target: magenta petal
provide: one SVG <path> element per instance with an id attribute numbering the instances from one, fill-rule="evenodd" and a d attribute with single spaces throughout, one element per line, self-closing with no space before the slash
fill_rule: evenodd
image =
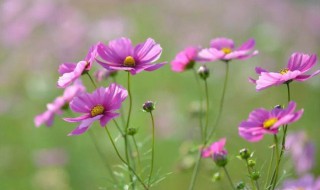
<path id="1" fill-rule="evenodd" d="M 86 61 L 81 61 L 79 62 L 78 62 L 76 67 L 75 70 L 69 73 L 65 73 L 60 77 L 59 78 L 58 83 L 57 81 L 57 86 L 61 88 L 64 88 L 71 84 L 73 82 L 80 77 L 86 67 L 87 63 Z"/>
<path id="2" fill-rule="evenodd" d="M 100 124 L 102 127 L 106 127 L 106 124 L 111 120 L 119 116 L 121 114 L 117 113 L 106 113 L 100 120 Z"/>
<path id="3" fill-rule="evenodd" d="M 212 40 L 211 39 L 210 46 L 213 48 L 220 50 L 223 48 L 227 48 L 234 49 L 234 44 L 233 40 L 226 38 L 216 38 Z"/>
<path id="4" fill-rule="evenodd" d="M 93 122 L 100 119 L 102 116 L 103 115 L 99 115 L 97 116 L 92 118 L 88 118 L 84 120 L 82 120 L 81 124 L 74 130 L 70 133 L 67 135 L 70 136 L 75 135 L 79 135 L 87 131 Z"/>
<path id="5" fill-rule="evenodd" d="M 65 73 L 69 73 L 75 70 L 76 66 L 76 63 L 64 63 L 60 65 L 59 64 L 59 68 L 58 71 L 60 75 L 63 75 Z"/>
<path id="6" fill-rule="evenodd" d="M 160 68 L 166 64 L 167 64 L 167 62 L 164 62 L 160 63 L 152 64 L 144 69 L 144 70 L 148 71 L 152 71 L 156 70 Z"/>
<path id="7" fill-rule="evenodd" d="M 90 118 L 90 115 L 88 114 L 87 114 L 74 118 L 64 118 L 62 119 L 68 122 L 77 122 Z"/>
<path id="8" fill-rule="evenodd" d="M 318 75 L 320 72 L 320 70 L 317 70 L 317 71 L 310 75 L 300 75 L 295 78 L 295 80 L 299 81 L 300 82 L 306 81 L 307 80 L 313 77 L 314 76 Z"/>
<path id="9" fill-rule="evenodd" d="M 34 122 L 36 127 L 40 127 L 43 123 L 44 124 L 49 127 L 50 126 L 52 126 L 54 118 L 54 113 L 50 111 L 49 112 L 48 110 L 43 113 L 38 115 L 34 118 Z"/>
<path id="10" fill-rule="evenodd" d="M 112 53 L 112 55 L 117 55 L 118 58 L 122 58 L 123 60 L 128 56 L 133 55 L 134 51 L 131 40 L 128 38 L 122 37 L 117 39 L 116 39 L 109 42 L 108 46 Z"/>
<path id="11" fill-rule="evenodd" d="M 204 49 L 199 52 L 197 57 L 194 59 L 201 62 L 210 61 L 215 61 L 221 59 L 224 55 L 224 53 L 218 50 L 213 48 L 208 48 L 210 49 Z"/>
<path id="12" fill-rule="evenodd" d="M 150 63 L 155 61 L 158 60 L 161 55 L 162 51 L 162 49 L 160 45 L 156 43 L 153 39 L 149 38 L 145 41 L 146 42 L 137 45 L 134 50 L 134 57 L 135 57 L 140 61 L 138 62 L 143 64 L 146 63 Z"/>
<path id="13" fill-rule="evenodd" d="M 252 38 L 249 39 L 249 40 L 245 42 L 237 49 L 238 51 L 241 50 L 252 50 L 254 48 L 255 44 L 255 40 Z"/>
<path id="14" fill-rule="evenodd" d="M 260 67 L 256 67 L 255 69 L 256 73 L 260 75 L 262 72 L 268 72 L 268 71 Z"/>

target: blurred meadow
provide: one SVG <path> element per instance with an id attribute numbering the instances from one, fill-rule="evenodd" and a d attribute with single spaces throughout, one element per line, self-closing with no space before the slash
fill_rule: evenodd
<path id="1" fill-rule="evenodd" d="M 320 1 L 314 0 L 271 0 L 267 1 L 245 0 L 238 1 L 198 0 L 164 0 L 160 1 L 140 0 L 94 0 L 90 1 L 78 0 L 1 0 L 0 5 L 0 148 L 0 190 L 31 190 L 111 189 L 110 175 L 104 161 L 100 158 L 88 133 L 78 136 L 66 136 L 77 125 L 63 121 L 61 117 L 70 117 L 72 112 L 66 112 L 61 116 L 55 117 L 54 126 L 35 128 L 34 117 L 44 111 L 47 104 L 63 93 L 62 89 L 55 88 L 59 76 L 58 65 L 64 62 L 76 62 L 82 59 L 91 45 L 99 41 L 106 43 L 110 40 L 123 36 L 131 38 L 134 44 L 141 42 L 151 36 L 163 49 L 160 61 L 170 62 L 179 51 L 190 45 L 208 47 L 211 39 L 218 37 L 226 37 L 234 39 L 237 46 L 251 37 L 256 40 L 256 48 L 260 53 L 251 59 L 243 61 L 231 61 L 229 81 L 223 114 L 214 140 L 225 137 L 230 158 L 228 166 L 236 183 L 246 175 L 246 167 L 235 157 L 240 149 L 247 147 L 254 151 L 263 176 L 270 153 L 268 146 L 272 144 L 272 136 L 267 136 L 259 143 L 249 143 L 238 136 L 238 124 L 248 117 L 249 112 L 258 107 L 272 108 L 274 105 L 286 103 L 286 89 L 284 85 L 256 92 L 254 85 L 248 82 L 248 77 L 258 78 L 253 69 L 258 66 L 274 71 L 278 71 L 283 68 L 292 53 L 298 51 L 320 55 Z M 200 99 L 192 71 L 177 73 L 171 71 L 169 63 L 155 72 L 143 72 L 132 77 L 133 109 L 132 126 L 139 128 L 137 138 L 144 152 L 148 151 L 151 138 L 150 117 L 141 111 L 142 105 L 147 99 L 157 102 L 154 113 L 156 126 L 155 170 L 166 178 L 151 189 L 187 189 L 190 181 L 193 161 L 188 152 L 199 144 L 197 121 L 193 114 L 195 102 Z M 302 83 L 292 82 L 292 99 L 296 101 L 299 109 L 304 108 L 305 112 L 301 120 L 290 126 L 289 132 L 305 130 L 308 136 L 316 145 L 316 151 L 320 151 L 319 125 L 320 103 L 320 80 L 319 76 Z M 211 72 L 208 80 L 211 102 L 210 121 L 211 125 L 215 118 L 222 90 L 225 68 L 221 61 L 207 64 Z M 200 175 L 197 181 L 197 189 L 229 189 L 223 176 L 222 183 L 212 181 L 212 174 L 218 170 L 211 160 L 203 160 Z M 104 131 L 97 123 L 90 129 L 113 170 L 120 170 L 116 165 L 120 163 Z M 316 164 L 312 171 L 316 176 L 320 176 L 320 157 L 316 154 Z M 286 166 L 289 177 L 294 177 L 291 160 L 287 157 Z M 126 73 L 119 73 L 117 77 L 119 83 L 126 87 Z M 87 77 L 82 77 L 87 89 L 90 93 L 94 89 Z M 107 125 L 116 138 L 114 123 Z M 99 85 L 107 86 L 111 81 L 103 81 Z M 95 69 L 101 67 L 95 63 Z M 129 101 L 125 101 L 126 108 Z"/>

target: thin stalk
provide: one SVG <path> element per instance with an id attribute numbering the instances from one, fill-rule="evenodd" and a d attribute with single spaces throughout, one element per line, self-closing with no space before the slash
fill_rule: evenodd
<path id="1" fill-rule="evenodd" d="M 274 140 L 276 155 L 277 159 L 276 163 L 276 167 L 273 173 L 273 175 L 271 179 L 270 185 L 269 185 L 268 189 L 270 189 L 270 186 L 273 190 L 275 187 L 278 175 L 278 173 L 281 157 L 281 152 L 279 155 L 279 148 L 277 135 L 274 135 Z"/>
<path id="2" fill-rule="evenodd" d="M 115 124 L 117 128 L 123 137 L 124 136 L 125 136 L 124 132 L 122 130 L 115 119 L 113 119 L 113 121 Z"/>
<path id="3" fill-rule="evenodd" d="M 150 115 L 152 123 L 152 149 L 151 164 L 150 175 L 149 173 L 148 187 L 150 187 L 150 184 L 153 171 L 154 167 L 154 158 L 155 142 L 155 129 L 154 118 L 152 112 L 153 111 L 150 111 Z"/>
<path id="4" fill-rule="evenodd" d="M 134 135 L 132 135 L 132 139 L 134 143 L 134 144 L 137 154 L 138 164 L 140 170 L 141 168 L 141 162 L 139 150 L 136 140 Z"/>
<path id="5" fill-rule="evenodd" d="M 189 186 L 189 190 L 193 190 L 196 182 L 197 174 L 198 176 L 200 162 L 202 157 L 201 158 L 201 154 L 203 150 L 203 149 L 206 145 L 208 140 L 206 137 L 207 137 L 207 132 L 209 117 L 209 96 L 208 89 L 207 80 L 203 80 L 205 81 L 205 87 L 206 105 L 206 122 L 204 127 L 203 140 L 203 144 L 200 150 L 199 149 L 199 154 L 196 161 L 195 167 L 194 167 L 192 176 L 191 181 Z"/>
<path id="6" fill-rule="evenodd" d="M 246 159 L 246 164 L 247 168 L 250 178 L 252 188 L 256 189 L 254 185 L 254 181 L 251 177 L 251 171 L 248 163 L 248 159 Z"/>
<path id="7" fill-rule="evenodd" d="M 94 81 L 89 73 L 90 72 L 86 72 L 86 73 L 94 87 L 95 87 L 96 90 L 97 88 L 97 87 Z"/>
<path id="8" fill-rule="evenodd" d="M 270 177 L 270 173 L 272 165 L 272 164 L 274 160 L 275 147 L 273 145 L 272 150 L 272 154 L 269 164 L 267 176 L 266 182 L 264 188 L 265 189 L 267 189 L 268 182 Z"/>
<path id="9" fill-rule="evenodd" d="M 226 63 L 226 70 L 224 83 L 223 88 L 223 90 L 220 102 L 219 109 L 219 110 L 215 124 L 214 124 L 212 129 L 207 139 L 208 142 L 210 138 L 211 138 L 214 133 L 216 129 L 219 124 L 223 110 L 224 100 L 227 87 L 229 75 L 229 63 L 228 61 L 224 62 Z"/>
<path id="10" fill-rule="evenodd" d="M 200 105 L 199 120 L 199 125 L 201 133 L 201 138 L 202 140 L 205 139 L 204 135 L 202 119 L 203 107 L 203 102 L 201 90 L 201 87 L 197 72 L 194 68 L 193 71 L 195 78 L 198 88 L 200 101 Z"/>
<path id="11" fill-rule="evenodd" d="M 127 133 L 130 121 L 132 106 L 132 99 L 130 87 L 130 72 L 128 72 L 127 88 L 129 97 L 129 108 L 127 121 L 125 129 L 125 133 L 124 137 L 125 143 L 125 154 L 128 165 L 131 167 L 129 154 L 128 151 L 129 151 L 128 144 L 128 140 Z M 133 179 L 131 173 L 130 174 L 130 179 L 133 185 Z M 131 153 L 130 154 L 131 156 Z"/>
<path id="12" fill-rule="evenodd" d="M 127 165 L 128 169 L 133 173 L 144 188 L 146 190 L 150 189 L 144 184 L 144 183 L 141 178 L 137 175 L 133 168 L 123 159 L 119 152 L 117 148 L 109 131 L 107 127 L 104 127 L 112 144 L 114 149 L 115 150 L 117 155 L 122 162 Z"/>
<path id="13" fill-rule="evenodd" d="M 105 165 L 110 175 L 115 183 L 118 183 L 118 181 L 115 176 L 109 164 L 107 163 L 106 158 L 107 158 L 102 152 L 102 151 L 98 145 L 98 144 L 94 135 L 92 131 L 90 130 L 89 129 L 89 134 L 92 141 L 96 150 L 99 155 L 101 159 Z"/>
<path id="14" fill-rule="evenodd" d="M 259 184 L 258 180 L 255 181 L 256 183 L 257 190 L 260 190 Z"/>
<path id="15" fill-rule="evenodd" d="M 236 190 L 230 176 L 226 168 L 227 167 L 223 167 L 224 170 L 227 176 L 229 182 L 232 187 L 233 190 Z"/>

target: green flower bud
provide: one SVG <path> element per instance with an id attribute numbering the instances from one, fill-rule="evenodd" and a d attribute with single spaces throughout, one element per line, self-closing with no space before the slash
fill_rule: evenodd
<path id="1" fill-rule="evenodd" d="M 258 171 L 253 171 L 250 176 L 251 179 L 255 181 L 259 179 L 260 177 L 260 172 Z"/>
<path id="2" fill-rule="evenodd" d="M 202 79 L 205 80 L 209 77 L 209 70 L 206 66 L 202 65 L 204 66 L 200 66 L 197 72 Z"/>
<path id="3" fill-rule="evenodd" d="M 243 150 L 242 148 L 239 152 L 240 156 L 242 159 L 246 160 L 251 157 L 251 154 L 249 150 L 245 148 Z"/>
<path id="4" fill-rule="evenodd" d="M 135 128 L 128 128 L 127 130 L 127 134 L 131 136 L 135 135 L 137 133 L 137 129 Z"/>
<path id="5" fill-rule="evenodd" d="M 147 112 L 151 112 L 151 111 L 155 110 L 155 104 L 151 101 L 146 101 L 143 105 L 143 111 Z"/>
<path id="6" fill-rule="evenodd" d="M 256 165 L 256 161 L 251 159 L 249 159 L 248 162 L 248 166 L 250 167 L 254 167 Z"/>
<path id="7" fill-rule="evenodd" d="M 243 190 L 245 187 L 246 186 L 244 182 L 242 181 L 238 182 L 238 184 L 236 185 L 236 189 L 239 190 Z"/>
<path id="8" fill-rule="evenodd" d="M 218 172 L 214 173 L 214 174 L 212 178 L 212 179 L 215 183 L 215 181 L 220 181 L 221 179 L 221 174 Z"/>

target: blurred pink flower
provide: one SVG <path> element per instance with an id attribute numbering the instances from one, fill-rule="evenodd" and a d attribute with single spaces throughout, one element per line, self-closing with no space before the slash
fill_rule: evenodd
<path id="1" fill-rule="evenodd" d="M 117 73 L 117 71 L 113 70 L 100 69 L 98 70 L 94 73 L 95 78 L 97 82 L 100 82 L 109 78 L 110 77 L 115 76 Z"/>
<path id="2" fill-rule="evenodd" d="M 66 151 L 62 149 L 56 148 L 53 149 L 39 150 L 34 153 L 34 160 L 38 166 L 42 167 L 47 166 L 57 166 L 65 165 L 68 161 L 68 157 Z"/>
<path id="3" fill-rule="evenodd" d="M 281 190 L 320 190 L 320 178 L 315 179 L 312 175 L 308 174 L 310 175 L 304 175 L 306 176 L 299 178 L 301 179 L 293 180 L 285 180 L 283 183 L 283 188 L 282 186 Z"/>
<path id="4" fill-rule="evenodd" d="M 150 64 L 158 60 L 162 53 L 162 49 L 159 44 L 156 43 L 153 39 L 149 38 L 146 41 L 135 46 L 133 46 L 130 39 L 122 37 L 109 42 L 108 47 L 102 43 L 98 45 L 98 54 L 105 62 L 97 60 L 100 65 L 109 70 L 122 70 L 129 71 L 133 75 L 137 74 L 144 70 L 148 71 L 152 71 L 158 69 L 163 66 L 166 62 L 155 64 Z"/>
<path id="5" fill-rule="evenodd" d="M 295 102 L 291 101 L 288 105 L 287 109 L 276 107 L 270 111 L 263 108 L 256 109 L 249 114 L 248 120 L 241 122 L 238 128 L 239 130 L 239 135 L 246 140 L 251 142 L 255 142 L 259 141 L 263 138 L 264 134 L 277 134 L 279 128 L 283 125 L 289 124 L 299 120 L 303 113 L 303 109 L 299 110 L 300 111 L 295 112 L 296 106 Z"/>
<path id="6" fill-rule="evenodd" d="M 205 158 L 212 157 L 213 159 L 214 155 L 215 154 L 221 153 L 223 154 L 227 154 L 227 152 L 224 148 L 226 142 L 226 138 L 223 138 L 218 141 L 213 143 L 208 147 L 206 148 L 202 151 L 202 157 Z"/>
<path id="7" fill-rule="evenodd" d="M 61 88 L 65 88 L 66 87 L 79 78 L 83 73 L 88 71 L 90 70 L 95 59 L 97 55 L 97 45 L 95 45 L 90 48 L 88 53 L 84 60 L 77 63 L 64 63 L 60 65 L 58 70 L 59 72 L 62 76 L 59 77 L 57 84 L 57 86 Z"/>
<path id="8" fill-rule="evenodd" d="M 38 127 L 43 124 L 47 126 L 51 126 L 53 123 L 54 117 L 56 114 L 59 115 L 63 113 L 62 108 L 66 105 L 76 96 L 84 92 L 86 88 L 82 85 L 81 81 L 76 81 L 73 85 L 66 88 L 63 95 L 58 97 L 51 103 L 47 104 L 47 110 L 41 114 L 37 115 L 34 119 L 34 120 L 36 127 Z"/>
<path id="9" fill-rule="evenodd" d="M 292 159 L 293 160 L 295 169 L 297 174 L 300 176 L 310 171 L 314 165 L 315 160 L 315 145 L 308 138 L 305 132 L 301 131 L 302 132 L 299 132 L 288 134 L 286 142 L 286 149 L 288 149 Z"/>
<path id="10" fill-rule="evenodd" d="M 239 47 L 235 48 L 233 40 L 226 38 L 216 38 L 212 40 L 210 44 L 210 48 L 204 49 L 199 52 L 197 60 L 202 61 L 214 61 L 218 60 L 229 61 L 233 59 L 239 59 L 241 60 L 249 58 L 258 54 L 258 51 L 256 50 L 253 51 L 255 45 L 255 41 L 254 39 L 250 39 Z"/>
<path id="11" fill-rule="evenodd" d="M 192 47 L 187 47 L 182 51 L 177 54 L 175 58 L 171 63 L 171 69 L 176 72 L 182 72 L 188 69 L 192 69 L 195 63 L 195 59 L 198 53 L 198 48 Z"/>
<path id="12" fill-rule="evenodd" d="M 310 75 L 305 75 L 304 73 L 308 71 L 313 67 L 314 67 L 317 61 L 317 56 L 314 54 L 310 55 L 297 52 L 298 53 L 293 53 L 290 58 L 286 67 L 278 72 L 270 72 L 266 70 L 259 67 L 256 67 L 256 73 L 260 75 L 258 79 L 256 80 L 249 78 L 249 81 L 255 84 L 256 84 L 256 90 L 259 91 L 267 88 L 273 86 L 282 85 L 280 84 L 288 83 L 294 80 L 297 81 L 301 82 L 307 80 L 312 77 L 319 74 L 320 70 L 318 70 L 312 74 Z"/>
<path id="13" fill-rule="evenodd" d="M 126 98 L 128 94 L 127 90 L 125 90 L 122 86 L 115 84 L 117 83 L 112 83 L 109 87 L 105 88 L 101 87 L 95 90 L 92 94 L 86 93 L 76 97 L 71 101 L 70 106 L 71 110 L 80 113 L 84 114 L 76 118 L 64 118 L 65 121 L 70 122 L 81 122 L 79 126 L 68 135 L 79 135 L 87 131 L 93 122 L 100 119 L 100 125 L 103 127 L 112 119 L 120 115 L 114 111 L 120 109 L 122 103 Z"/>

